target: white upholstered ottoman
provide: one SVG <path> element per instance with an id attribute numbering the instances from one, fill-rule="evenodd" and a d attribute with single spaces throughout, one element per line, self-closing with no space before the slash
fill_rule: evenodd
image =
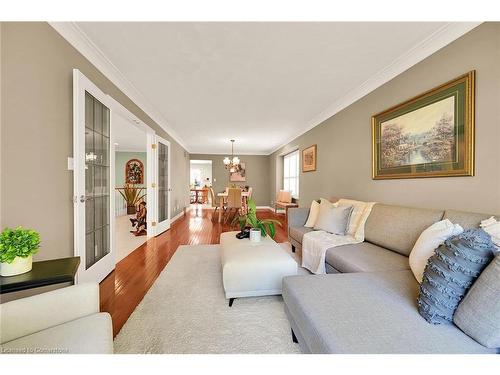
<path id="1" fill-rule="evenodd" d="M 282 291 L 282 281 L 283 277 L 297 274 L 297 263 L 287 252 L 268 236 L 264 237 L 259 243 L 252 242 L 248 239 L 238 239 L 234 236 L 239 232 L 227 232 L 220 235 L 223 282 L 226 297 L 231 307 L 235 298 L 240 297 L 262 296 L 267 295 L 279 295 Z"/>

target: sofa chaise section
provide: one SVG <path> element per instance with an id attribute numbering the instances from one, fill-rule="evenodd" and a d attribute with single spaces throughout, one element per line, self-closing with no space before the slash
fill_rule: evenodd
<path id="1" fill-rule="evenodd" d="M 437 326 L 429 324 L 419 315 L 416 303 L 418 292 L 418 284 L 410 270 L 367 273 L 349 273 L 333 275 L 295 276 L 283 278 L 283 295 L 286 313 L 303 352 L 310 353 L 494 353 L 498 351 L 484 347 L 469 337 L 453 325 L 443 325 Z"/>
<path id="2" fill-rule="evenodd" d="M 332 275 L 297 276 L 284 278 L 283 283 L 283 295 L 286 313 L 302 351 L 306 353 L 498 353 L 500 349 L 488 349 L 465 334 L 456 325 L 430 325 L 418 314 L 417 301 L 419 286 L 409 268 L 408 256 L 422 231 L 439 220 L 446 219 L 467 229 L 479 227 L 481 221 L 495 215 L 448 210 L 434 210 L 393 206 L 378 203 L 374 205 L 365 225 L 365 241 L 359 244 L 339 246 L 326 250 L 326 271 Z M 308 209 L 300 208 L 289 210 L 289 240 L 295 248 L 301 249 L 303 235 L 313 229 L 303 227 L 309 213 Z"/>

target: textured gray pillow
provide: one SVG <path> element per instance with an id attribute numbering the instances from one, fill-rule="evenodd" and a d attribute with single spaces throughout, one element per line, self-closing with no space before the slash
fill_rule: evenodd
<path id="1" fill-rule="evenodd" d="M 323 204 L 321 204 L 319 213 L 316 222 L 314 226 L 314 230 L 323 230 L 327 232 L 339 235 L 345 235 L 353 209 L 353 206 L 343 206 L 335 207 Z"/>
<path id="2" fill-rule="evenodd" d="M 454 323 L 465 333 L 483 345 L 489 348 L 500 348 L 500 255 L 497 255 L 482 273 L 459 305 L 453 319 Z"/>
<path id="3" fill-rule="evenodd" d="M 420 294 L 417 301 L 419 313 L 431 324 L 452 323 L 454 313 L 465 294 L 483 270 L 492 260 L 494 246 L 489 235 L 483 229 L 470 229 L 459 235 L 450 238 L 436 250 L 435 254 L 430 258 L 424 271 L 423 279 L 420 288 Z"/>

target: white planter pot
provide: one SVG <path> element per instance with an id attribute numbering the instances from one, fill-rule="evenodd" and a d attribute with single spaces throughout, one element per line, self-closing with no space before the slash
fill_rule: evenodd
<path id="1" fill-rule="evenodd" d="M 260 242 L 261 240 L 261 233 L 260 229 L 258 230 L 251 229 L 250 232 L 250 241 L 253 242 Z"/>
<path id="2" fill-rule="evenodd" d="M 16 257 L 12 263 L 0 263 L 0 276 L 12 276 L 22 274 L 31 271 L 32 267 L 32 257 L 31 255 L 25 258 Z"/>

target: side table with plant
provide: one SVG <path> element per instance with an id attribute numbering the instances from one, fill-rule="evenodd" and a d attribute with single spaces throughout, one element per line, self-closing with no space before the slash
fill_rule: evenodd
<path id="1" fill-rule="evenodd" d="M 40 237 L 39 233 L 33 230 L 32 230 L 19 227 L 15 229 L 8 228 L 4 229 L 0 235 L 0 276 L 13 276 L 31 271 L 32 267 L 32 255 L 36 254 L 40 246 Z"/>

